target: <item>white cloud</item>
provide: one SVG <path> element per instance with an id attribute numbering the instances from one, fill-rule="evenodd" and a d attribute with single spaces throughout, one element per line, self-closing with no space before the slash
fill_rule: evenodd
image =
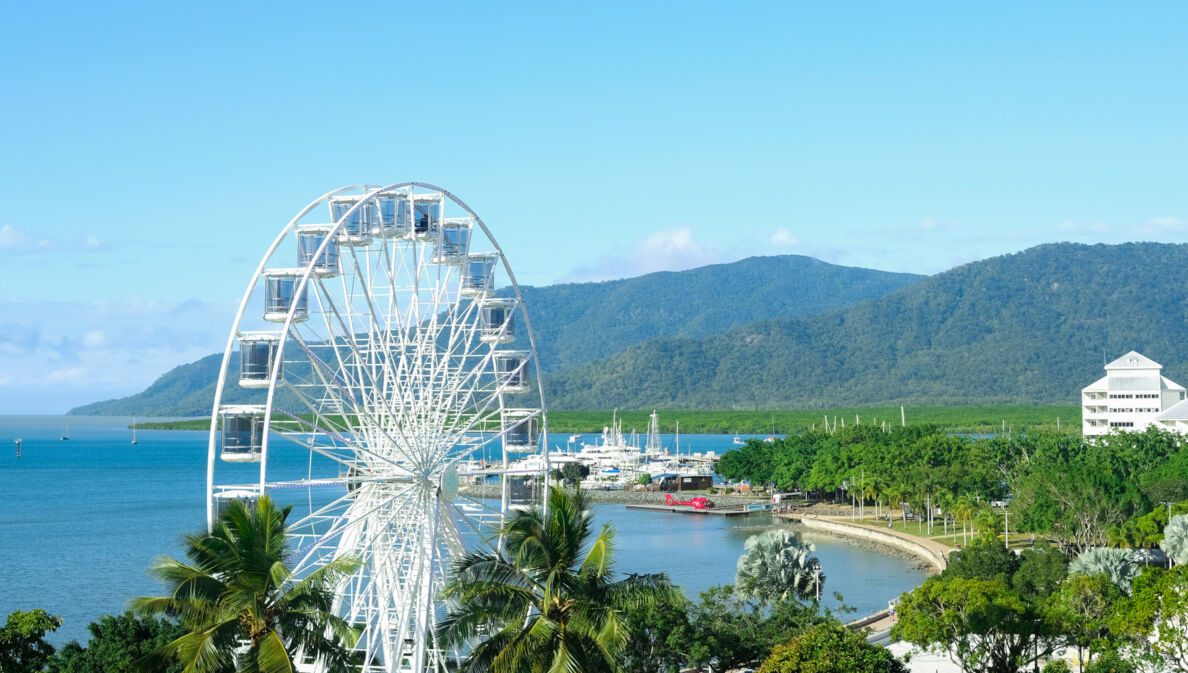
<path id="1" fill-rule="evenodd" d="M 631 277 L 659 271 L 677 271 L 726 261 L 727 256 L 717 248 L 700 243 L 690 227 L 679 227 L 654 232 L 638 242 L 624 256 L 606 257 L 590 265 L 580 266 L 569 273 L 561 282 L 582 282 Z"/>
<path id="2" fill-rule="evenodd" d="M 223 349 L 235 306 L 192 301 L 175 304 L 157 300 L 81 302 L 61 302 L 0 300 L 0 374 L 0 409 L 8 413 L 58 413 L 80 404 L 137 393 L 167 370 Z"/>
<path id="3" fill-rule="evenodd" d="M 1163 216 L 1150 219 L 1145 223 L 1139 227 L 1139 230 L 1148 233 L 1165 233 L 1182 232 L 1188 229 L 1188 221 L 1180 218 Z"/>
<path id="4" fill-rule="evenodd" d="M 24 252 L 96 252 L 102 250 L 106 247 L 97 235 L 92 234 L 68 240 L 59 239 L 51 237 L 35 238 L 29 234 L 10 225 L 5 225 L 0 228 L 0 250 L 6 250 Z"/>
<path id="5" fill-rule="evenodd" d="M 105 345 L 106 341 L 106 334 L 104 330 L 99 329 L 95 330 L 91 330 L 85 333 L 82 339 L 82 342 L 85 347 L 89 349 L 96 349 Z"/>
<path id="6" fill-rule="evenodd" d="M 787 229 L 779 229 L 771 236 L 770 240 L 773 245 L 784 247 L 793 247 L 799 245 L 800 241 Z"/>
<path id="7" fill-rule="evenodd" d="M 644 239 L 637 247 L 637 254 L 657 257 L 665 264 L 682 265 L 691 262 L 697 262 L 705 259 L 718 257 L 717 252 L 700 244 L 696 241 L 690 228 L 689 227 L 658 231 Z"/>
<path id="8" fill-rule="evenodd" d="M 0 249 L 12 249 L 22 245 L 28 240 L 28 236 L 9 225 L 4 225 L 0 230 Z"/>
<path id="9" fill-rule="evenodd" d="M 77 367 L 64 368 L 55 370 L 46 375 L 45 381 L 50 383 L 71 384 L 76 384 L 86 383 L 88 379 L 88 367 L 79 366 Z"/>

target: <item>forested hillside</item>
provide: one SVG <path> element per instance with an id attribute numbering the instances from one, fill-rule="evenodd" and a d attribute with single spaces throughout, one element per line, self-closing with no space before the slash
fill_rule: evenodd
<path id="1" fill-rule="evenodd" d="M 801 408 L 882 403 L 939 404 L 1047 403 L 1075 401 L 1080 389 L 1102 375 L 1102 361 L 1135 349 L 1164 364 L 1166 376 L 1188 382 L 1188 245 L 1137 243 L 1120 245 L 1051 244 L 958 267 L 860 305 L 813 316 L 762 321 L 705 338 L 672 337 L 648 340 L 613 356 L 554 376 L 545 384 L 552 408 Z"/>
<path id="2" fill-rule="evenodd" d="M 630 345 L 655 336 L 676 335 L 703 336 L 773 316 L 800 316 L 859 303 L 920 280 L 923 276 L 838 266 L 801 256 L 752 257 L 735 263 L 714 265 L 678 272 L 661 272 L 624 280 L 521 288 L 535 332 L 540 364 L 548 374 L 613 354 Z M 129 397 L 90 404 L 71 410 L 71 414 L 162 416 L 206 415 L 210 412 L 221 355 L 215 354 L 171 370 L 142 392 Z M 262 403 L 263 393 L 230 386 L 224 395 L 227 403 Z M 277 404 L 284 405 L 292 401 L 283 390 Z M 520 341 L 511 348 L 527 346 L 522 331 Z"/>
<path id="3" fill-rule="evenodd" d="M 808 315 L 852 305 L 883 295 L 924 278 L 920 276 L 833 265 L 808 257 L 792 255 L 752 258 L 677 272 L 660 272 L 623 280 L 521 288 L 534 330 L 542 371 L 551 374 L 616 353 L 629 345 L 660 336 L 706 336 L 762 319 Z"/>

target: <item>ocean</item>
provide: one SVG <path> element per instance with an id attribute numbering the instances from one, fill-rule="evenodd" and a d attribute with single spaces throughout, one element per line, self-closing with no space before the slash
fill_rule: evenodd
<path id="1" fill-rule="evenodd" d="M 130 445 L 129 417 L 0 416 L 0 558 L 0 620 L 11 611 L 42 608 L 63 618 L 63 626 L 50 639 L 57 644 L 88 637 L 85 626 L 102 614 L 121 612 L 132 597 L 158 594 L 161 587 L 144 572 L 157 555 L 179 555 L 182 535 L 204 528 L 207 433 L 191 431 L 138 431 L 138 446 Z M 768 514 L 734 518 L 690 516 L 627 510 L 623 505 L 597 504 L 596 518 L 614 524 L 620 572 L 665 572 L 693 598 L 711 585 L 731 583 L 746 537 L 778 524 Z M 829 536 L 806 534 L 814 542 L 826 576 L 826 594 L 839 591 L 860 616 L 887 607 L 887 601 L 919 584 L 928 575 L 915 560 L 883 555 L 874 550 Z M 300 477 L 309 471 L 308 453 L 274 451 L 269 479 Z M 716 435 L 681 435 L 681 451 L 730 450 L 733 437 Z M 247 481 L 258 466 L 240 465 Z M 15 457 L 15 438 L 22 438 L 22 458 Z M 563 445 L 568 435 L 550 438 L 552 444 Z M 663 436 L 666 447 L 674 445 L 674 437 Z M 831 596 L 824 603 L 837 608 Z M 58 439 L 68 431 L 70 440 Z"/>

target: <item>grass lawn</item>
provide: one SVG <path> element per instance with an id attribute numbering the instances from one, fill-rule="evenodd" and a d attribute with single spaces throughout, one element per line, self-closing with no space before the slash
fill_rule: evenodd
<path id="1" fill-rule="evenodd" d="M 965 536 L 963 537 L 960 522 L 956 526 L 950 525 L 946 535 L 944 524 L 939 520 L 934 522 L 932 534 L 928 535 L 926 523 L 911 521 L 904 522 L 899 517 L 896 510 L 890 529 L 916 536 L 933 540 L 952 547 L 961 547 L 974 537 L 967 523 Z M 1022 550 L 1037 545 L 1043 546 L 1051 542 L 1046 536 L 1010 531 L 1009 548 Z M 876 520 L 869 506 L 866 517 L 861 519 L 856 518 L 852 519 L 855 523 L 861 523 L 887 530 L 887 522 L 882 519 Z M 1006 541 L 1004 535 L 998 535 L 1000 540 Z"/>

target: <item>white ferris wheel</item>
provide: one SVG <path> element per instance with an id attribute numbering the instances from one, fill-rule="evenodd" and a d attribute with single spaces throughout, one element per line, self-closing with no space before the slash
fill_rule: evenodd
<path id="1" fill-rule="evenodd" d="M 486 225 L 466 204 L 445 189 L 408 181 L 386 186 L 357 185 L 334 190 L 313 201 L 283 228 L 252 275 L 227 342 L 216 388 L 208 453 L 207 518 L 209 528 L 226 502 L 268 495 L 295 505 L 289 521 L 293 569 L 301 576 L 342 555 L 361 560 L 361 569 L 336 587 L 336 612 L 364 629 L 357 646 L 365 671 L 440 671 L 458 655 L 438 647 L 432 634 L 445 609 L 436 598 L 451 561 L 476 541 L 489 538 L 506 512 L 538 503 L 548 472 L 544 404 L 529 321 L 509 265 Z M 485 497 L 458 492 L 460 482 L 486 484 Z M 317 671 L 316 661 L 302 667 Z"/>

